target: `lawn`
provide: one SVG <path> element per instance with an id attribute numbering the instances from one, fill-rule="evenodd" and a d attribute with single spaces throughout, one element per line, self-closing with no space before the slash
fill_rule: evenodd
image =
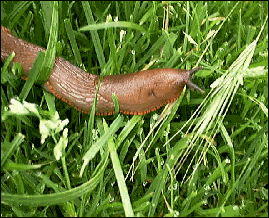
<path id="1" fill-rule="evenodd" d="M 54 61 L 53 51 L 73 64 L 90 73 L 100 75 L 128 74 L 148 69 L 172 68 L 189 70 L 199 66 L 204 67 L 193 76 L 192 81 L 204 90 L 204 94 L 185 87 L 177 101 L 146 115 L 125 115 L 97 116 L 80 112 L 44 90 L 38 85 L 21 79 L 22 71 L 19 64 L 10 65 L 10 60 L 2 61 L 1 76 L 1 212 L 2 217 L 17 216 L 199 216 L 268 216 L 268 2 L 231 1 L 199 2 L 140 2 L 136 1 L 114 2 L 47 2 L 1 1 L 1 24 L 11 30 L 13 35 L 48 49 L 42 66 L 37 64 L 34 68 L 49 68 Z"/>

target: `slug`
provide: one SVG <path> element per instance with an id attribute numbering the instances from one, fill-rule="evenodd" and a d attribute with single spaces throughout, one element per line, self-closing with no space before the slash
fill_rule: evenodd
<path id="1" fill-rule="evenodd" d="M 112 98 L 112 92 L 117 96 L 120 108 L 120 113 L 128 115 L 143 115 L 156 110 L 168 103 L 176 100 L 182 92 L 184 86 L 186 85 L 203 93 L 204 91 L 196 85 L 192 83 L 190 79 L 192 74 L 202 68 L 199 67 L 192 70 L 169 69 L 171 68 L 147 70 L 124 75 L 114 75 L 104 76 L 101 81 L 97 96 L 96 115 L 112 115 L 114 112 L 114 104 Z M 47 82 L 43 86 L 43 88 L 55 95 L 58 98 L 82 112 L 86 113 L 90 113 L 95 96 L 96 88 L 100 76 L 88 73 L 73 65 L 61 57 L 57 57 L 52 71 Z M 12 35 L 11 31 L 1 25 L 1 61 L 5 60 L 11 52 L 15 52 L 14 62 L 20 63 L 27 77 L 39 51 L 46 51 L 41 47 L 25 41 Z"/>

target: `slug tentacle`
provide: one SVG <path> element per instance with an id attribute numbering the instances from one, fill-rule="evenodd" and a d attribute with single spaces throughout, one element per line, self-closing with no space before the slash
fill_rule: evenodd
<path id="1" fill-rule="evenodd" d="M 189 80 L 187 84 L 188 87 L 191 88 L 196 89 L 202 93 L 200 94 L 204 94 L 206 92 L 200 88 L 200 87 L 193 83 Z"/>
<path id="2" fill-rule="evenodd" d="M 196 85 L 191 82 L 192 73 L 194 73 L 203 67 L 198 67 L 189 71 L 169 68 L 148 70 L 138 72 L 124 75 L 103 76 L 97 95 L 96 115 L 110 115 L 114 113 L 114 104 L 112 98 L 112 92 L 117 96 L 121 113 L 129 115 L 141 115 L 149 113 L 158 109 L 168 103 L 176 100 L 182 92 L 185 85 L 204 93 L 204 91 Z M 98 85 L 99 76 L 88 73 L 73 65 L 61 57 L 56 57 L 54 66 L 48 80 L 42 87 L 63 101 L 74 107 L 78 110 L 86 113 L 90 113 L 94 101 L 97 83 Z M 12 60 L 21 64 L 27 76 L 39 51 L 45 51 L 45 49 L 33 44 L 17 38 L 11 34 L 10 30 L 1 25 L 1 60 L 5 60 L 11 52 L 15 52 L 15 58 Z"/>
<path id="3" fill-rule="evenodd" d="M 189 71 L 189 76 L 190 74 L 189 79 L 187 83 L 187 86 L 192 89 L 195 89 L 201 92 L 201 94 L 203 94 L 206 92 L 200 88 L 200 87 L 193 83 L 192 84 L 191 78 L 193 75 L 195 73 L 199 70 L 203 68 L 204 67 L 200 66 L 198 67 L 193 69 Z"/>
<path id="4" fill-rule="evenodd" d="M 200 66 L 198 67 L 193 69 L 189 71 L 189 74 L 192 75 L 198 71 L 199 70 L 203 68 L 204 67 Z"/>

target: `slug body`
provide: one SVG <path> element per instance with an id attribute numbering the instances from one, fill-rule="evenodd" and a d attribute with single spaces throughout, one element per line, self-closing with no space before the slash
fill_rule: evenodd
<path id="1" fill-rule="evenodd" d="M 110 115 L 114 113 L 114 104 L 112 98 L 112 92 L 117 96 L 120 107 L 120 112 L 124 114 L 137 115 L 142 115 L 156 110 L 166 104 L 174 101 L 178 98 L 182 91 L 184 86 L 187 85 L 198 90 L 203 93 L 201 89 L 190 81 L 191 74 L 201 68 L 192 69 L 191 71 L 166 68 L 162 69 L 147 70 L 125 75 L 112 75 L 103 77 L 98 91 L 97 98 L 96 115 Z M 99 76 L 88 73 L 73 65 L 61 57 L 56 57 L 54 67 L 47 82 L 42 86 L 47 90 L 63 101 L 74 107 L 78 110 L 86 113 L 90 112 L 94 101 L 97 84 L 98 84 Z M 39 51 L 46 51 L 41 47 L 17 38 L 12 35 L 9 29 L 1 26 L 1 60 L 5 60 L 11 52 L 15 52 L 15 56 L 12 62 L 17 62 L 21 64 L 26 75 L 28 75 L 30 70 Z"/>

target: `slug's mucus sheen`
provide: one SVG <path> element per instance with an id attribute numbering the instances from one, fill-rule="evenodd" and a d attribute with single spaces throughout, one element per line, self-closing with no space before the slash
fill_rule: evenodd
<path id="1" fill-rule="evenodd" d="M 112 98 L 112 92 L 117 96 L 120 107 L 120 112 L 129 115 L 142 115 L 156 110 L 166 104 L 175 101 L 181 93 L 185 85 L 191 88 L 196 89 L 203 93 L 204 91 L 190 81 L 192 73 L 202 68 L 199 67 L 189 71 L 185 70 L 173 69 L 169 68 L 148 70 L 138 72 L 124 75 L 114 75 L 104 76 L 101 81 L 97 96 L 96 115 L 110 115 L 114 113 L 114 104 Z M 97 84 L 98 84 L 99 76 L 88 73 L 73 65 L 61 57 L 56 57 L 54 67 L 47 82 L 42 86 L 47 90 L 63 101 L 74 107 L 78 110 L 86 113 L 90 112 L 94 101 Z M 25 41 L 12 35 L 10 30 L 1 25 L 1 60 L 5 60 L 11 52 L 15 52 L 15 56 L 12 62 L 17 62 L 21 64 L 27 77 L 31 68 L 39 51 L 46 51 L 41 47 Z"/>

